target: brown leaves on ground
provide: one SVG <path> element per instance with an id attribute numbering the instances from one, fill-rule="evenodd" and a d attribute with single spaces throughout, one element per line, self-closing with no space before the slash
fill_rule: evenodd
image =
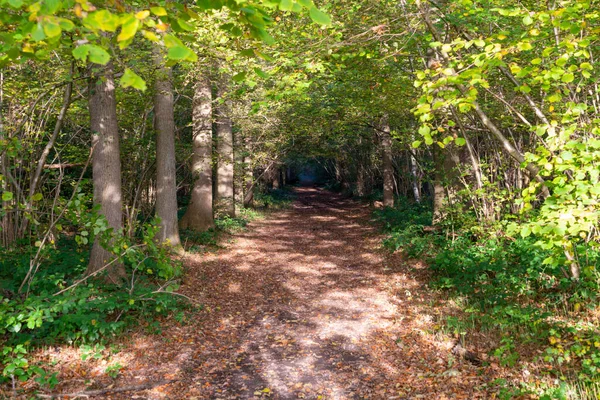
<path id="1" fill-rule="evenodd" d="M 454 340 L 439 333 L 439 325 L 447 311 L 436 294 L 426 288 L 427 272 L 418 264 L 409 265 L 396 256 L 388 256 L 380 250 L 381 236 L 369 221 L 370 211 L 367 206 L 318 189 L 301 187 L 293 207 L 252 224 L 249 230 L 238 235 L 228 247 L 213 254 L 187 255 L 187 273 L 181 292 L 202 301 L 207 307 L 189 324 L 166 322 L 161 335 L 135 334 L 124 343 L 122 358 L 129 360 L 115 386 L 166 379 L 175 382 L 145 391 L 107 395 L 102 398 L 197 399 L 248 399 L 259 398 L 282 399 L 465 399 L 492 398 L 490 382 L 498 375 L 493 368 L 474 365 L 452 354 Z"/>

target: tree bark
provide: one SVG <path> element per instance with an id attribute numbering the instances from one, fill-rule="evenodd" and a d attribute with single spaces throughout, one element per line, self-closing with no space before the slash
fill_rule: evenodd
<path id="1" fill-rule="evenodd" d="M 383 203 L 385 207 L 394 207 L 394 171 L 392 161 L 392 140 L 390 132 L 390 128 L 387 116 L 384 116 L 381 127 L 382 135 L 382 147 L 383 169 Z"/>
<path id="2" fill-rule="evenodd" d="M 89 91 L 89 102 L 90 124 L 92 135 L 93 156 L 92 160 L 93 172 L 94 204 L 100 206 L 100 214 L 106 218 L 109 227 L 116 233 L 122 231 L 122 201 L 121 178 L 121 167 L 118 126 L 116 108 L 115 88 L 112 63 L 109 63 L 99 75 L 91 77 Z M 113 260 L 116 256 L 101 246 L 97 238 L 93 245 L 87 270 L 88 274 L 95 272 Z M 118 283 L 126 276 L 123 264 L 115 263 L 107 269 L 107 276 L 110 281 Z"/>
<path id="3" fill-rule="evenodd" d="M 226 102 L 222 102 L 217 109 L 217 119 L 216 124 L 218 163 L 216 176 L 217 184 L 216 196 L 219 209 L 231 217 L 235 217 L 234 180 L 234 160 L 233 139 L 232 122 L 228 115 L 228 108 Z M 219 90 L 219 96 L 221 100 L 224 96 L 224 90 Z"/>
<path id="4" fill-rule="evenodd" d="M 157 165 L 156 192 L 156 216 L 160 218 L 160 229 L 156 238 L 158 242 L 169 245 L 176 251 L 181 251 L 181 243 L 178 229 L 177 204 L 175 137 L 174 104 L 172 81 L 172 72 L 170 67 L 165 66 L 163 56 L 159 49 L 155 49 L 155 63 L 157 67 L 157 75 L 155 83 L 154 108 L 154 124 L 157 136 L 156 143 L 156 161 Z"/>
<path id="5" fill-rule="evenodd" d="M 195 180 L 191 196 L 191 201 L 185 214 L 180 223 L 181 229 L 189 229 L 197 231 L 204 231 L 214 226 L 213 212 L 212 173 L 212 98 L 210 81 L 205 77 L 200 77 L 195 90 L 193 101 L 193 141 L 192 174 Z"/>

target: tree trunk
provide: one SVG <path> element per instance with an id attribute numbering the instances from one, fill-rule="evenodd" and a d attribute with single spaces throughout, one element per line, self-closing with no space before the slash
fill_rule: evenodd
<path id="1" fill-rule="evenodd" d="M 190 203 L 187 210 L 180 223 L 182 229 L 189 229 L 197 231 L 204 231 L 214 226 L 212 196 L 212 98 L 210 81 L 202 76 L 198 81 L 195 91 L 193 101 L 193 142 L 192 173 L 194 180 Z"/>
<path id="2" fill-rule="evenodd" d="M 245 175 L 244 166 L 244 158 L 243 139 L 240 131 L 234 133 L 233 139 L 234 155 L 234 196 L 236 208 L 236 215 L 240 207 L 243 207 L 244 189 L 243 190 L 244 184 Z"/>
<path id="3" fill-rule="evenodd" d="M 252 159 L 249 139 L 247 136 L 244 141 L 245 150 L 244 163 L 244 194 L 243 201 L 244 207 L 248 207 L 252 206 L 253 202 L 253 172 Z"/>
<path id="4" fill-rule="evenodd" d="M 414 198 L 416 203 L 420 203 L 421 201 L 420 184 L 420 180 L 418 174 L 417 164 L 416 159 L 413 154 L 410 154 L 409 158 L 409 164 L 412 177 L 412 187 Z"/>
<path id="5" fill-rule="evenodd" d="M 216 176 L 217 189 L 216 194 L 218 206 L 226 214 L 232 217 L 235 216 L 234 187 L 234 160 L 233 141 L 232 122 L 228 115 L 227 104 L 224 102 L 218 106 L 217 113 L 216 129 L 217 133 L 217 142 L 218 164 Z M 224 92 L 220 89 L 220 98 Z"/>
<path id="6" fill-rule="evenodd" d="M 392 140 L 387 116 L 384 116 L 381 127 L 382 133 L 382 143 L 383 175 L 383 203 L 385 207 L 394 207 L 394 171 L 392 163 Z"/>
<path id="7" fill-rule="evenodd" d="M 279 189 L 280 187 L 280 169 L 278 166 L 274 166 L 271 173 L 272 187 L 274 189 Z"/>
<path id="8" fill-rule="evenodd" d="M 120 151 L 116 107 L 115 89 L 112 62 L 102 69 L 101 75 L 91 77 L 89 91 L 89 109 L 93 151 L 92 160 L 93 172 L 94 204 L 100 206 L 100 214 L 106 218 L 109 227 L 114 229 L 114 233 L 119 233 L 122 229 L 122 204 Z M 96 272 L 114 260 L 116 256 L 101 246 L 99 240 L 94 241 L 87 270 L 87 275 Z M 125 277 L 125 271 L 122 264 L 116 262 L 107 268 L 108 279 L 116 284 Z"/>
<path id="9" fill-rule="evenodd" d="M 433 191 L 433 216 L 432 225 L 438 225 L 444 218 L 445 195 L 444 184 L 444 167 L 443 150 L 435 145 L 432 149 L 434 168 Z"/>
<path id="10" fill-rule="evenodd" d="M 156 216 L 160 218 L 160 228 L 157 239 L 159 243 L 167 244 L 177 251 L 181 251 L 181 243 L 178 229 L 177 202 L 175 139 L 174 103 L 171 68 L 165 66 L 162 54 L 159 50 L 155 48 L 155 62 L 158 68 L 155 85 L 154 108 L 154 123 L 157 136 L 156 143 L 157 147 L 156 154 L 157 171 L 156 186 Z"/>

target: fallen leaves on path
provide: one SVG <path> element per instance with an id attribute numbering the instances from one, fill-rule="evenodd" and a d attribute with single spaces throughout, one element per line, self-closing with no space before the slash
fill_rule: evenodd
<path id="1" fill-rule="evenodd" d="M 181 293 L 201 300 L 207 307 L 190 323 L 182 325 L 173 321 L 166 324 L 161 335 L 133 334 L 122 352 L 131 359 L 118 381 L 125 383 L 169 379 L 172 383 L 141 393 L 108 395 L 103 398 L 198 399 L 462 399 L 493 398 L 491 381 L 498 375 L 493 368 L 476 366 L 452 355 L 453 341 L 436 330 L 445 310 L 426 285 L 426 270 L 380 250 L 381 236 L 369 221 L 370 211 L 367 206 L 319 189 L 299 187 L 293 207 L 251 224 L 250 229 L 237 235 L 227 247 L 212 254 L 188 255 L 186 259 L 186 276 Z"/>

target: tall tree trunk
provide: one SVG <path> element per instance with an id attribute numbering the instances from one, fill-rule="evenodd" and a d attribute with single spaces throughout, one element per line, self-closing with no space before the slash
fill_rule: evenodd
<path id="1" fill-rule="evenodd" d="M 385 207 L 394 207 L 394 171 L 392 161 L 392 140 L 390 132 L 390 128 L 387 116 L 383 116 L 381 127 L 382 135 L 382 148 L 383 170 L 383 203 Z"/>
<path id="2" fill-rule="evenodd" d="M 204 231 L 214 226 L 213 212 L 212 173 L 212 98 L 210 81 L 205 77 L 200 77 L 195 90 L 193 101 L 193 143 L 192 174 L 195 180 L 191 196 L 191 201 L 185 214 L 180 222 L 181 229 L 191 229 L 197 231 Z"/>
<path id="3" fill-rule="evenodd" d="M 239 207 L 243 207 L 244 189 L 243 190 L 244 184 L 245 175 L 244 164 L 244 158 L 243 139 L 242 135 L 240 131 L 234 133 L 233 139 L 234 151 L 234 196 L 236 208 L 236 215 Z"/>
<path id="4" fill-rule="evenodd" d="M 436 145 L 433 145 L 432 150 L 434 167 L 433 192 L 433 216 L 432 225 L 438 225 L 444 218 L 445 195 L 444 184 L 444 167 L 443 150 Z"/>
<path id="5" fill-rule="evenodd" d="M 216 176 L 217 189 L 216 193 L 218 206 L 221 210 L 231 217 L 235 216 L 234 187 L 234 160 L 233 141 L 232 122 L 228 115 L 228 110 L 227 103 L 223 102 L 218 106 L 217 113 L 216 129 L 217 133 L 217 142 L 218 164 Z M 219 97 L 223 97 L 224 91 L 219 89 Z"/>
<path id="6" fill-rule="evenodd" d="M 248 207 L 252 206 L 253 202 L 253 186 L 254 188 L 253 179 L 253 170 L 251 150 L 250 145 L 250 140 L 248 136 L 244 140 L 244 172 L 244 192 L 243 201 L 244 207 Z"/>
<path id="7" fill-rule="evenodd" d="M 89 102 L 90 124 L 92 135 L 93 156 L 92 160 L 93 170 L 94 204 L 100 205 L 100 214 L 106 218 L 109 227 L 114 229 L 115 233 L 122 231 L 122 201 L 121 178 L 121 167 L 118 126 L 116 108 L 115 88 L 112 62 L 105 66 L 100 74 L 92 77 L 90 81 L 89 94 Z M 123 265 L 113 260 L 117 257 L 101 246 L 98 239 L 93 245 L 87 270 L 88 274 L 96 272 L 108 264 L 113 263 L 107 268 L 108 278 L 111 282 L 118 283 L 125 277 L 125 271 Z"/>
<path id="8" fill-rule="evenodd" d="M 167 244 L 177 251 L 181 251 L 181 243 L 178 229 L 177 202 L 175 139 L 174 103 L 171 68 L 165 66 L 163 55 L 159 50 L 155 48 L 155 62 L 158 68 L 155 85 L 154 108 L 154 123 L 157 136 L 156 143 L 157 147 L 156 152 L 157 173 L 156 184 L 156 215 L 161 221 L 157 239 L 160 243 Z"/>

